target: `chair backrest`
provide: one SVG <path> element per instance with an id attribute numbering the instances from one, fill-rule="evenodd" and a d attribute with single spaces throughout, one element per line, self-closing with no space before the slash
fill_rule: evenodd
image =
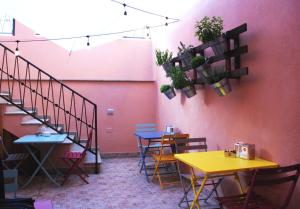
<path id="1" fill-rule="evenodd" d="M 17 180 L 18 176 L 18 170 L 16 169 L 11 169 L 7 170 L 3 170 L 4 182 L 5 180 L 4 184 L 5 192 L 14 192 L 15 197 L 16 199 L 16 193 L 18 189 L 18 184 Z"/>
<path id="2" fill-rule="evenodd" d="M 166 147 L 171 147 L 172 151 L 172 153 L 175 153 L 175 146 L 176 140 L 187 140 L 189 138 L 189 134 L 166 134 L 162 136 L 161 144 L 162 144 L 161 148 Z M 163 149 L 162 148 L 161 153 L 163 153 Z"/>
<path id="3" fill-rule="evenodd" d="M 277 208 L 283 209 L 287 208 L 288 205 L 292 196 L 294 190 L 299 176 L 300 170 L 300 164 L 294 164 L 296 165 L 292 165 L 283 167 L 264 169 L 258 169 L 253 172 L 251 180 L 249 189 L 247 193 L 247 197 L 243 207 L 244 208 L 246 209 L 249 202 L 253 194 L 256 187 L 265 186 L 269 186 L 281 184 L 288 184 L 289 182 L 289 188 L 287 191 L 286 197 L 283 202 L 283 204 L 279 207 Z"/>
<path id="4" fill-rule="evenodd" d="M 152 132 L 157 131 L 157 125 L 153 123 L 147 123 L 143 124 L 136 124 L 135 127 L 135 132 Z"/>
<path id="5" fill-rule="evenodd" d="M 175 139 L 176 151 L 178 153 L 182 153 L 192 151 L 207 151 L 206 137 L 202 137 L 200 138 L 191 138 L 185 139 L 181 138 Z"/>

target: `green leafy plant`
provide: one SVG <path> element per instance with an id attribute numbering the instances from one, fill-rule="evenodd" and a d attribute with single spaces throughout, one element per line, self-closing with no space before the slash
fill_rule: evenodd
<path id="1" fill-rule="evenodd" d="M 223 21 L 221 17 L 218 17 L 214 16 L 211 18 L 207 16 L 205 16 L 201 21 L 197 22 L 196 26 L 195 27 L 197 30 L 195 34 L 198 38 L 198 39 L 204 43 L 215 40 L 220 37 L 221 37 L 223 28 Z"/>
<path id="2" fill-rule="evenodd" d="M 225 78 L 228 78 L 230 74 L 229 73 L 228 71 L 217 71 L 212 70 L 208 71 L 204 77 L 208 84 L 213 84 L 218 82 Z"/>
<path id="3" fill-rule="evenodd" d="M 189 52 L 193 47 L 193 45 L 190 45 L 186 47 L 185 44 L 183 44 L 180 40 L 180 46 L 178 48 L 178 55 L 185 53 L 185 52 Z"/>
<path id="4" fill-rule="evenodd" d="M 161 93 L 163 93 L 167 91 L 172 88 L 171 86 L 167 84 L 162 84 L 164 85 L 161 85 L 160 89 Z"/>
<path id="5" fill-rule="evenodd" d="M 171 61 L 173 53 L 168 50 L 164 51 L 159 50 L 161 49 L 157 49 L 155 50 L 156 58 L 156 64 L 159 66 L 163 65 L 163 64 L 168 62 Z"/>
<path id="6" fill-rule="evenodd" d="M 174 85 L 175 89 L 183 89 L 183 88 L 188 86 L 190 85 L 190 81 L 189 80 L 186 76 L 185 74 L 180 67 L 173 67 L 170 73 L 170 76 L 173 82 L 173 87 Z"/>
<path id="7" fill-rule="evenodd" d="M 191 65 L 193 69 L 197 68 L 199 66 L 204 64 L 206 60 L 205 61 L 205 57 L 201 56 L 197 56 L 193 57 L 191 61 Z"/>

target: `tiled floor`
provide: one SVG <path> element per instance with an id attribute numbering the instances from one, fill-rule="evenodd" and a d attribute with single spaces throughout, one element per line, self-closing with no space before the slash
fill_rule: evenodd
<path id="1" fill-rule="evenodd" d="M 178 202 L 182 194 L 182 190 L 180 186 L 173 186 L 160 191 L 158 183 L 147 183 L 143 174 L 139 174 L 137 165 L 138 159 L 136 158 L 113 158 L 109 159 L 103 159 L 101 173 L 97 175 L 91 174 L 88 180 L 91 184 L 85 184 L 76 176 L 72 176 L 68 182 L 63 187 L 58 187 L 51 183 L 44 177 L 39 179 L 37 178 L 31 185 L 17 193 L 17 197 L 32 197 L 35 199 L 48 199 L 52 200 L 55 209 L 174 209 L 178 208 Z"/>

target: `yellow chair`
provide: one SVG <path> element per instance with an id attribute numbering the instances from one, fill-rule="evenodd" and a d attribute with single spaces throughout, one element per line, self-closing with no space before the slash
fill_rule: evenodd
<path id="1" fill-rule="evenodd" d="M 174 135 L 163 135 L 161 140 L 161 144 L 158 153 L 156 153 L 152 154 L 154 160 L 154 164 L 155 168 L 153 175 L 153 181 L 156 177 L 158 179 L 160 186 L 161 189 L 163 189 L 165 184 L 166 185 L 177 183 L 181 183 L 180 182 L 177 170 L 177 161 L 174 156 L 175 150 L 175 140 L 173 139 L 186 139 L 190 136 L 187 134 L 176 134 Z M 162 173 L 159 171 L 163 168 L 169 168 L 166 166 L 171 166 L 175 164 L 175 168 L 174 172 L 168 173 Z M 175 180 L 171 181 L 164 181 L 162 180 L 166 178 L 171 179 L 172 178 L 176 177 Z M 175 174 L 175 176 L 171 176 L 170 175 L 171 174 Z"/>

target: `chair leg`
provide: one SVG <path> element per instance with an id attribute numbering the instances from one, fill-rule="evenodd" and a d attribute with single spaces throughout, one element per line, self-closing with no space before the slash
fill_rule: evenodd
<path id="1" fill-rule="evenodd" d="M 155 161 L 155 167 L 154 172 L 152 177 L 152 181 L 153 181 L 157 174 L 156 174 L 158 170 L 159 165 L 157 161 Z"/>
<path id="2" fill-rule="evenodd" d="M 67 171 L 64 176 L 64 179 L 61 185 L 63 185 L 72 173 L 72 171 L 76 168 L 76 164 L 78 163 L 76 163 L 72 161 L 71 161 L 73 164 Z M 70 165 L 65 158 L 64 160 L 63 158 L 63 162 L 69 166 L 70 166 Z"/>

